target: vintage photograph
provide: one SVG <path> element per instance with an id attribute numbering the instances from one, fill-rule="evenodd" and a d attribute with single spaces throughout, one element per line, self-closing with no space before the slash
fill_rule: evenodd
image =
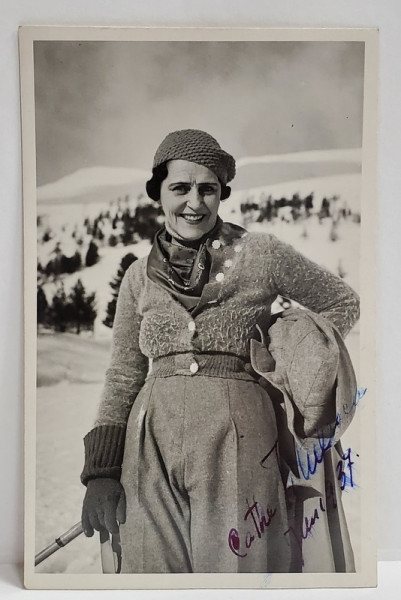
<path id="1" fill-rule="evenodd" d="M 98 582 L 99 587 L 158 587 L 154 574 L 227 574 L 224 587 L 244 586 L 238 576 L 259 574 L 250 587 L 352 586 L 374 581 L 374 573 L 367 576 L 366 565 L 374 563 L 374 545 L 363 517 L 373 493 L 365 448 L 371 402 L 361 344 L 364 306 L 362 228 L 376 217 L 368 195 L 367 98 L 368 38 L 326 31 L 322 36 L 251 32 L 246 35 L 171 33 L 155 31 L 88 35 L 89 29 L 29 29 L 21 55 L 23 96 L 24 190 L 26 265 L 26 360 L 37 381 L 33 390 L 27 375 L 27 512 L 26 565 L 29 581 L 59 587 L 56 576 L 50 584 L 47 574 Z M 105 574 L 114 575 L 112 584 L 101 582 Z M 186 586 L 195 588 L 197 579 L 186 579 Z M 30 50 L 32 64 L 22 62 Z"/>

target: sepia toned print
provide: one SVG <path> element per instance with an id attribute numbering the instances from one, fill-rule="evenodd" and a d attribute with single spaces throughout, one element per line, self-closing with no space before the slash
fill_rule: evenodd
<path id="1" fill-rule="evenodd" d="M 311 34 L 292 39 L 244 30 L 243 39 L 227 39 L 227 33 L 205 31 L 205 37 L 172 35 L 173 40 L 138 30 L 104 39 L 66 35 L 28 27 L 32 42 L 31 103 L 35 136 L 34 154 L 24 154 L 25 174 L 34 173 L 35 187 L 25 186 L 27 244 L 36 257 L 37 281 L 28 278 L 31 303 L 36 292 L 36 316 L 29 312 L 28 352 L 36 354 L 36 400 L 33 408 L 27 397 L 27 414 L 34 414 L 35 430 L 30 430 L 32 461 L 27 466 L 27 494 L 34 492 L 34 510 L 27 510 L 26 575 L 31 587 L 87 587 L 165 587 L 163 575 L 181 575 L 171 586 L 300 587 L 373 584 L 374 546 L 366 541 L 366 510 L 371 504 L 371 472 L 367 472 L 370 386 L 360 342 L 367 330 L 359 311 L 370 305 L 362 284 L 366 277 L 360 247 L 374 215 L 363 195 L 369 154 L 366 150 L 367 70 L 371 53 L 368 33 L 317 39 Z M 197 572 L 214 577 L 200 583 Z M 33 131 L 25 120 L 24 136 Z"/>

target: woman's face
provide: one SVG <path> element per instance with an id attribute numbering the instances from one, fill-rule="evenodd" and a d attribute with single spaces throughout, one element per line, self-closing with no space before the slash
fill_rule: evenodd
<path id="1" fill-rule="evenodd" d="M 217 176 L 205 166 L 185 160 L 172 160 L 167 163 L 168 175 L 162 182 L 160 192 L 160 199 L 166 220 L 166 229 L 177 239 L 192 241 L 200 238 L 213 228 L 216 222 L 220 200 L 221 186 Z"/>

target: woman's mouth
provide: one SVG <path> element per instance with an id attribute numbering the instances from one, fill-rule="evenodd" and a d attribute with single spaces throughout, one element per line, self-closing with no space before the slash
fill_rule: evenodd
<path id="1" fill-rule="evenodd" d="M 201 214 L 199 215 L 182 214 L 180 215 L 186 222 L 191 223 L 198 223 L 202 221 L 205 216 L 206 215 Z"/>

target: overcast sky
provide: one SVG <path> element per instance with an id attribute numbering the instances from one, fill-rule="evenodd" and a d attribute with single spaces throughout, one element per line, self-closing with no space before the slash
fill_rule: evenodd
<path id="1" fill-rule="evenodd" d="M 362 143 L 362 121 L 364 44 L 355 42 L 46 42 L 35 42 L 35 74 L 37 161 L 37 185 L 53 181 L 80 168 L 94 166 L 118 166 L 151 169 L 154 152 L 165 135 L 174 129 L 191 128 L 204 129 L 216 137 L 220 144 L 235 157 L 309 150 L 359 147 Z"/>

